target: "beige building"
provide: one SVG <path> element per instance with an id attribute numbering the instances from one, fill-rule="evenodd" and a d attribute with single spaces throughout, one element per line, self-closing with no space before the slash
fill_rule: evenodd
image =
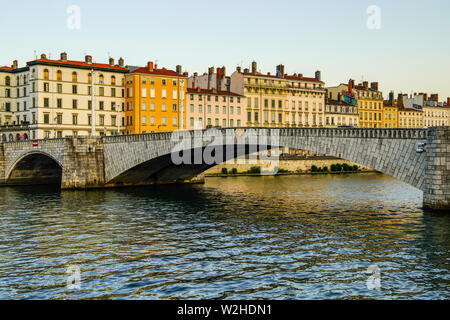
<path id="1" fill-rule="evenodd" d="M 123 63 L 123 59 L 119 59 L 119 65 L 114 64 L 114 60 L 110 59 L 109 64 L 93 63 L 91 56 L 86 56 L 84 61 L 77 61 L 67 60 L 67 53 L 62 53 L 59 60 L 49 60 L 44 53 L 39 59 L 28 62 L 25 68 L 13 68 L 9 85 L 7 87 L 3 78 L 0 82 L 10 91 L 11 97 L 10 108 L 14 115 L 8 115 L 6 101 L 0 102 L 5 105 L 5 114 L 2 109 L 2 121 L 18 124 L 29 124 L 31 139 L 55 138 L 68 136 L 91 135 L 92 99 L 92 80 L 93 82 L 94 104 L 96 112 L 96 135 L 112 135 L 123 131 L 124 85 L 124 74 L 128 72 Z"/>
<path id="2" fill-rule="evenodd" d="M 432 99 L 424 102 L 423 109 L 423 123 L 425 128 L 439 126 L 450 126 L 450 98 L 447 98 L 447 103 L 438 102 L 438 95 L 432 95 Z"/>
<path id="3" fill-rule="evenodd" d="M 317 71 L 314 78 L 305 77 L 301 74 L 287 75 L 284 70 L 284 65 L 277 66 L 277 75 L 263 74 L 257 71 L 257 64 L 253 61 L 251 70 L 245 69 L 243 73 L 239 67 L 230 77 L 230 85 L 231 91 L 243 95 L 247 98 L 246 103 L 246 126 L 301 127 L 322 127 L 325 123 L 324 115 L 325 107 L 325 93 L 324 82 L 321 81 L 321 72 Z"/>
<path id="4" fill-rule="evenodd" d="M 224 128 L 245 126 L 245 97 L 241 95 L 228 91 L 224 91 L 213 89 L 209 89 L 193 88 L 191 87 L 187 89 L 187 107 L 186 114 L 187 124 L 186 128 L 189 130 L 198 129 L 205 129 L 211 127 L 220 127 Z M 192 81 L 190 85 L 194 85 Z"/>
<path id="5" fill-rule="evenodd" d="M 358 114 L 358 109 L 357 105 L 342 101 L 326 99 L 325 104 L 325 127 L 358 127 L 358 123 L 359 119 Z"/>

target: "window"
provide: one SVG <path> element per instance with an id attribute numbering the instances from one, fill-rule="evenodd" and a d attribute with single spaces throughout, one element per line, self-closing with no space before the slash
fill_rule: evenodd
<path id="1" fill-rule="evenodd" d="M 71 101 L 73 102 L 72 103 L 73 109 L 77 109 L 77 100 L 75 99 Z"/>
<path id="2" fill-rule="evenodd" d="M 166 89 L 162 89 L 162 98 L 166 98 Z"/>
<path id="3" fill-rule="evenodd" d="M 173 89 L 173 99 L 177 99 L 178 96 L 176 88 L 174 91 Z"/>
<path id="4" fill-rule="evenodd" d="M 172 121 L 172 125 L 175 126 L 179 125 L 178 124 L 178 122 L 177 117 L 173 117 Z"/>
<path id="5" fill-rule="evenodd" d="M 147 118 L 144 114 L 142 117 L 142 125 L 146 126 L 147 124 Z"/>
<path id="6" fill-rule="evenodd" d="M 74 72 L 72 74 L 72 82 L 77 82 L 77 74 L 78 73 Z"/>
<path id="7" fill-rule="evenodd" d="M 150 119 L 150 125 L 154 126 L 155 124 L 155 116 L 151 116 Z"/>
<path id="8" fill-rule="evenodd" d="M 73 85 L 72 88 L 72 92 L 73 94 L 77 94 L 77 85 Z"/>
<path id="9" fill-rule="evenodd" d="M 166 85 L 166 79 L 162 79 L 162 85 Z"/>
<path id="10" fill-rule="evenodd" d="M 57 114 L 56 119 L 57 124 L 62 124 L 62 114 Z"/>
<path id="11" fill-rule="evenodd" d="M 147 88 L 142 88 L 142 97 L 146 98 L 147 96 Z"/>
<path id="12" fill-rule="evenodd" d="M 173 112 L 177 112 L 177 104 L 175 103 L 174 102 L 172 110 Z"/>
<path id="13" fill-rule="evenodd" d="M 44 92 L 49 92 L 49 83 L 45 83 L 43 84 L 44 86 L 43 90 L 44 88 Z"/>
<path id="14" fill-rule="evenodd" d="M 77 125 L 77 115 L 75 114 L 73 115 L 72 116 L 72 123 L 73 125 Z"/>
<path id="15" fill-rule="evenodd" d="M 44 80 L 49 80 L 49 71 L 50 70 L 46 69 L 44 71 Z M 19 84 L 19 81 L 17 81 L 18 83 L 16 84 Z"/>
<path id="16" fill-rule="evenodd" d="M 62 84 L 57 84 L 57 93 L 62 93 Z"/>
<path id="17" fill-rule="evenodd" d="M 194 105 L 192 104 L 190 104 L 190 112 L 193 113 L 194 111 Z M 192 117 L 192 119 L 193 119 L 193 118 Z"/>
<path id="18" fill-rule="evenodd" d="M 116 110 L 116 103 L 115 102 L 111 102 L 111 110 L 114 111 Z"/>
<path id="19" fill-rule="evenodd" d="M 166 126 L 166 116 L 163 116 L 161 121 L 161 125 L 164 126 Z"/>
<path id="20" fill-rule="evenodd" d="M 99 96 L 104 96 L 104 87 L 99 87 Z"/>
<path id="21" fill-rule="evenodd" d="M 62 108 L 62 99 L 60 98 L 58 99 L 57 100 L 57 108 Z"/>
<path id="22" fill-rule="evenodd" d="M 155 111 L 155 104 L 156 103 L 152 102 L 150 104 L 150 109 L 151 111 Z"/>
<path id="23" fill-rule="evenodd" d="M 92 81 L 92 76 L 90 72 L 88 75 L 88 83 L 90 83 L 91 85 Z"/>
<path id="24" fill-rule="evenodd" d="M 99 120 L 99 124 L 100 126 L 104 126 L 105 125 L 104 116 L 105 115 L 100 115 Z"/>
<path id="25" fill-rule="evenodd" d="M 99 104 L 99 110 L 104 110 L 104 101 L 100 101 Z"/>
<path id="26" fill-rule="evenodd" d="M 104 78 L 103 74 L 100 74 L 99 78 L 99 82 L 100 84 L 104 84 Z"/>
<path id="27" fill-rule="evenodd" d="M 141 107 L 142 110 L 145 111 L 147 110 L 147 103 L 144 101 L 143 100 Z"/>
<path id="28" fill-rule="evenodd" d="M 45 113 L 44 116 L 44 124 L 49 124 L 49 116 L 51 116 L 47 113 Z"/>
<path id="29" fill-rule="evenodd" d="M 150 90 L 150 96 L 151 98 L 155 98 L 155 90 L 156 89 L 152 88 Z"/>
<path id="30" fill-rule="evenodd" d="M 177 84 L 177 80 L 175 80 L 177 79 L 173 80 L 173 86 L 176 86 Z"/>
<path id="31" fill-rule="evenodd" d="M 10 86 L 10 78 L 8 75 L 5 79 L 5 84 L 6 86 Z"/>
<path id="32" fill-rule="evenodd" d="M 162 104 L 162 111 L 165 112 L 167 111 L 167 105 L 164 101 Z"/>
<path id="33" fill-rule="evenodd" d="M 111 76 L 111 85 L 115 85 L 116 84 L 116 80 L 115 76 Z"/>
<path id="34" fill-rule="evenodd" d="M 62 73 L 59 69 L 57 72 L 57 81 L 62 81 Z"/>
<path id="35" fill-rule="evenodd" d="M 116 126 L 116 116 L 111 116 L 111 124 L 112 126 Z"/>
<path id="36" fill-rule="evenodd" d="M 115 88 L 111 88 L 111 95 L 112 97 L 116 97 L 116 89 Z"/>
<path id="37" fill-rule="evenodd" d="M 44 107 L 49 107 L 49 98 L 44 98 Z"/>

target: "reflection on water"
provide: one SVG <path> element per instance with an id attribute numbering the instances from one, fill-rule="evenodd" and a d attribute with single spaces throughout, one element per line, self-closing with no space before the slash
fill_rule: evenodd
<path id="1" fill-rule="evenodd" d="M 402 298 L 449 299 L 449 278 L 450 216 L 423 212 L 421 192 L 387 176 L 375 174 L 355 175 L 215 178 L 208 179 L 206 185 L 192 185 L 61 192 L 56 189 L 0 188 L 0 298 L 29 298 L 33 299 L 64 298 L 197 299 L 201 298 L 248 299 L 377 298 L 381 299 Z M 381 290 L 368 290 L 366 269 L 371 265 L 378 265 L 381 270 Z M 71 265 L 77 265 L 81 271 L 81 290 L 68 290 L 66 268 Z"/>

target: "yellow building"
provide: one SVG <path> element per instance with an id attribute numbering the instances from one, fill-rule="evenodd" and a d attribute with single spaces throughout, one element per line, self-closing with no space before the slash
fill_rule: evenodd
<path id="1" fill-rule="evenodd" d="M 187 80 L 187 73 L 182 74 L 181 66 L 178 66 L 176 71 L 169 70 L 164 68 L 160 69 L 153 65 L 153 62 L 149 62 L 146 67 L 131 69 L 127 76 L 125 85 L 126 95 L 125 125 L 127 134 L 135 134 L 155 132 L 168 132 L 186 128 L 186 102 Z"/>
<path id="2" fill-rule="evenodd" d="M 383 108 L 383 113 L 382 117 L 383 121 L 382 127 L 385 128 L 398 128 L 398 109 L 396 106 L 392 105 L 387 102 L 385 102 Z"/>
<path id="3" fill-rule="evenodd" d="M 378 87 L 378 82 L 372 82 L 370 88 L 367 81 L 361 84 L 354 86 L 354 82 L 351 81 L 353 89 L 356 93 L 356 98 L 358 101 L 358 109 L 360 118 L 359 121 L 360 127 L 365 128 L 383 128 L 383 97 L 381 92 Z"/>
<path id="4" fill-rule="evenodd" d="M 277 66 L 277 71 L 275 75 L 267 74 L 263 74 L 257 71 L 257 65 L 255 61 L 252 64 L 252 70 L 246 69 L 242 73 L 239 67 L 236 72 L 231 75 L 231 91 L 245 96 L 247 105 L 246 108 L 247 113 L 246 126 L 256 127 L 261 126 L 267 127 L 271 126 L 276 127 L 323 127 L 325 123 L 324 119 L 325 103 L 325 92 L 324 83 L 321 79 L 321 72 L 317 71 L 314 78 L 305 77 L 301 74 L 286 75 L 284 69 L 284 65 Z"/>

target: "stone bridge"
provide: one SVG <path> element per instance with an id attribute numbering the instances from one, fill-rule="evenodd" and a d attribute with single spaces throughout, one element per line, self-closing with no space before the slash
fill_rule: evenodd
<path id="1" fill-rule="evenodd" d="M 243 128 L 203 130 L 106 137 L 83 137 L 17 142 L 5 142 L 0 144 L 0 184 L 5 185 L 13 185 L 59 183 L 63 189 L 75 189 L 194 182 L 201 173 L 215 165 L 231 159 L 278 147 L 307 150 L 352 161 L 392 176 L 424 192 L 424 207 L 435 209 L 449 209 L 450 205 L 449 173 L 450 169 L 450 127 L 436 127 L 427 129 L 420 129 L 286 128 Z M 418 151 L 419 144 L 425 144 L 423 153 Z"/>

